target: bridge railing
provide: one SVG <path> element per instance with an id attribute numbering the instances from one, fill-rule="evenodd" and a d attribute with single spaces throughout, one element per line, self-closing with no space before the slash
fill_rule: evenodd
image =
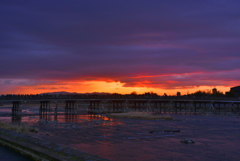
<path id="1" fill-rule="evenodd" d="M 41 94 L 31 95 L 33 94 L 25 95 L 17 95 L 10 94 L 6 95 L 2 95 L 0 96 L 0 100 L 32 100 L 51 99 L 165 99 L 169 100 L 167 99 L 173 100 L 171 99 L 178 100 L 228 100 L 239 101 L 240 99 L 239 97 L 226 97 L 220 96 L 222 97 L 206 96 L 195 96 L 191 95 L 181 96 L 168 96 L 148 95 L 130 95 L 132 94 L 126 95 L 115 94 L 103 95 L 77 94 Z"/>

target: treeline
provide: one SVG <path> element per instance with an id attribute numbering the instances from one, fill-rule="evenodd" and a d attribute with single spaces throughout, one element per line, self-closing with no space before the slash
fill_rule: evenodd
<path id="1" fill-rule="evenodd" d="M 207 96 L 220 97 L 224 97 L 228 96 L 226 95 L 222 92 L 218 90 L 216 89 L 218 88 L 214 88 L 211 90 L 207 90 L 203 91 L 199 90 L 191 94 L 186 94 L 189 96 L 193 96 L 200 97 Z M 179 95 L 177 96 L 181 95 L 178 91 L 176 95 Z"/>
<path id="2" fill-rule="evenodd" d="M 87 94 L 70 93 L 58 94 L 54 93 L 34 94 L 17 94 L 19 95 L 12 94 L 2 95 L 1 94 L 0 99 L 47 99 L 159 99 L 164 98 L 164 99 L 168 98 L 187 99 L 207 99 L 233 97 L 235 96 L 232 94 L 224 94 L 220 91 L 215 88 L 211 89 L 213 90 L 200 91 L 200 90 L 195 92 L 191 94 L 181 95 L 181 93 L 177 91 L 176 95 L 167 95 L 169 94 L 165 93 L 162 95 L 158 95 L 157 93 L 151 92 L 146 92 L 142 94 L 137 94 L 136 90 L 129 94 L 109 93 L 85 93 Z"/>
<path id="3" fill-rule="evenodd" d="M 102 94 L 104 93 L 84 94 L 34 94 L 17 94 L 19 95 L 12 94 L 2 95 L 1 94 L 0 99 L 4 100 L 2 99 L 146 99 L 150 98 L 155 99 L 161 98 L 162 97 L 156 94 L 157 93 L 147 92 L 143 94 L 138 94 L 135 92 L 134 92 L 130 94 L 126 94 L 112 93 L 113 94 L 107 93 Z"/>

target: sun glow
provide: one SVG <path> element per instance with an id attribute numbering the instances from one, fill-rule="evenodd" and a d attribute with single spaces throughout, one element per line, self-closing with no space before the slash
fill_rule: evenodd
<path id="1" fill-rule="evenodd" d="M 169 95 L 176 95 L 176 92 L 181 92 L 182 95 L 190 93 L 193 93 L 199 90 L 203 91 L 210 90 L 213 88 L 217 88 L 219 90 L 224 93 L 230 89 L 229 87 L 217 86 L 211 87 L 213 86 L 203 86 L 187 88 L 169 89 L 164 89 L 156 87 L 155 88 L 151 87 L 146 87 L 142 86 L 138 87 L 137 86 L 133 87 L 124 87 L 125 83 L 117 82 L 95 81 L 61 81 L 57 81 L 54 83 L 42 83 L 36 84 L 29 86 L 26 85 L 12 86 L 11 90 L 6 91 L 8 92 L 1 91 L 4 93 L 0 93 L 1 94 L 36 94 L 50 92 L 55 92 L 64 91 L 69 92 L 84 93 L 101 92 L 112 93 L 129 94 L 133 92 L 134 91 L 138 94 L 142 94 L 146 92 L 150 92 L 151 91 L 160 95 L 162 95 L 165 93 Z"/>

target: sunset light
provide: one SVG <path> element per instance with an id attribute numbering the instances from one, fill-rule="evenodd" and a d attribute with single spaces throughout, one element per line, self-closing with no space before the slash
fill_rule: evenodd
<path id="1" fill-rule="evenodd" d="M 43 160 L 120 161 L 234 161 L 240 160 L 240 29 L 240 0 L 0 0 L 0 137 L 0 161 L 16 160 Z M 28 159 L 20 159 L 21 155 L 27 155 Z"/>
<path id="2" fill-rule="evenodd" d="M 17 2 L 4 0 L 0 2 L 0 8 L 3 13 L 1 28 L 0 88 L 0 94 L 32 94 L 64 91 L 72 93 L 81 93 L 102 92 L 128 94 L 135 91 L 139 94 L 152 91 L 160 95 L 166 94 L 175 95 L 177 91 L 185 94 L 194 92 L 198 90 L 209 90 L 216 88 L 225 93 L 232 87 L 240 85 L 239 48 L 240 41 L 238 17 L 238 8 L 230 3 L 221 3 L 213 10 L 210 6 L 216 6 L 214 2 L 189 2 L 185 3 L 156 1 L 147 2 L 143 1 L 137 3 L 113 2 L 109 3 L 98 1 L 92 3 L 87 1 L 59 2 Z M 223 9 L 229 5 L 231 9 Z M 49 3 L 48 8 L 45 3 Z"/>
<path id="3" fill-rule="evenodd" d="M 202 91 L 206 91 L 210 90 L 210 92 L 212 88 L 216 88 L 222 92 L 229 91 L 229 87 L 219 86 L 209 86 L 193 87 L 189 88 L 169 89 L 163 89 L 144 86 L 143 86 L 142 82 L 139 82 L 139 88 L 137 84 L 135 87 L 125 87 L 125 83 L 117 82 L 94 81 L 73 81 L 69 82 L 68 81 L 64 82 L 55 82 L 54 84 L 50 83 L 28 86 L 13 86 L 11 91 L 8 89 L 9 94 L 36 94 L 52 92 L 57 92 L 66 91 L 72 93 L 91 93 L 95 92 L 102 93 L 110 93 L 129 94 L 135 91 L 138 94 L 142 94 L 146 92 L 153 92 L 159 94 L 157 95 L 162 95 L 165 93 L 169 95 L 176 95 L 176 91 L 181 92 L 181 94 L 188 94 L 193 93 L 200 90 Z"/>

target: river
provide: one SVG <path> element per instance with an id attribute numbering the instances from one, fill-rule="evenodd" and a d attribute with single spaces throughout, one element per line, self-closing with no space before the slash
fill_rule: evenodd
<path id="1" fill-rule="evenodd" d="M 33 161 L 33 160 L 15 151 L 11 149 L 0 145 L 0 161 Z"/>

